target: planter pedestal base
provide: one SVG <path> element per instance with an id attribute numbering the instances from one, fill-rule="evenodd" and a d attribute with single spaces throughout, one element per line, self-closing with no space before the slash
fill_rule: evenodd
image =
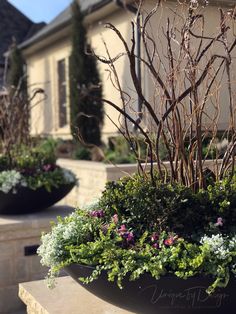
<path id="1" fill-rule="evenodd" d="M 133 314 L 133 312 L 123 310 L 99 299 L 81 287 L 70 277 L 62 277 L 57 279 L 57 284 L 55 289 L 51 290 L 46 287 L 44 280 L 23 283 L 19 285 L 19 296 L 26 305 L 28 314 L 49 314 L 47 313 L 54 314 Z"/>

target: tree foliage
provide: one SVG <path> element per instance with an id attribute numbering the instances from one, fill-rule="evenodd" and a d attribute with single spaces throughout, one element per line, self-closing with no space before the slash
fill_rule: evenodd
<path id="1" fill-rule="evenodd" d="M 9 68 L 7 78 L 7 82 L 9 87 L 14 91 L 17 87 L 26 97 L 27 93 L 27 82 L 25 74 L 25 62 L 20 49 L 17 46 L 16 42 L 14 40 L 13 43 L 10 49 L 9 54 Z"/>
<path id="2" fill-rule="evenodd" d="M 101 127 L 103 123 L 103 106 L 100 100 L 102 96 L 102 90 L 95 57 L 92 55 L 91 50 L 87 42 L 86 30 L 83 24 L 84 16 L 78 4 L 75 0 L 71 5 L 72 13 L 72 51 L 70 59 L 70 101 L 71 123 L 71 129 L 74 137 L 79 137 L 81 143 L 100 145 L 101 143 Z"/>

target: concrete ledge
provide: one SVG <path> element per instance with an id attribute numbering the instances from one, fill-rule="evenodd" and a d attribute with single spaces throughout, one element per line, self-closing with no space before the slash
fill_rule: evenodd
<path id="1" fill-rule="evenodd" d="M 114 306 L 98 298 L 82 287 L 71 278 L 69 277 L 62 277 L 58 279 L 58 283 L 55 289 L 49 290 L 43 280 L 19 284 L 19 296 L 26 305 L 28 314 L 99 314 L 129 314 L 133 313 Z"/>
<path id="2" fill-rule="evenodd" d="M 20 238 L 28 238 L 27 230 L 30 232 L 30 236 L 32 236 L 32 232 L 38 235 L 43 231 L 49 230 L 50 226 L 50 221 L 56 220 L 56 216 L 65 216 L 72 212 L 73 208 L 68 206 L 54 206 L 47 209 L 34 213 L 30 214 L 18 215 L 0 215 L 0 241 L 3 241 Z M 40 229 L 40 233 L 38 233 L 38 229 Z"/>

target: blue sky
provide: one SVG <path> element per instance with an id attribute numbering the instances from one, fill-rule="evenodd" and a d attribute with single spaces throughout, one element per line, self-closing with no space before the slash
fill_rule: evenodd
<path id="1" fill-rule="evenodd" d="M 52 20 L 55 16 L 68 6 L 71 2 L 71 0 L 9 0 L 10 4 L 11 3 L 20 10 L 33 21 L 35 22 L 39 22 L 43 21 L 48 22 Z"/>

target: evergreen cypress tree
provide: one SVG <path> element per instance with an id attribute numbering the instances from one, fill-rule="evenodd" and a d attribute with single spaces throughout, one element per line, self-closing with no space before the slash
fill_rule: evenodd
<path id="1" fill-rule="evenodd" d="M 13 42 L 9 52 L 9 68 L 7 76 L 7 81 L 8 85 L 13 91 L 17 88 L 19 88 L 19 90 L 25 97 L 27 94 L 27 84 L 24 67 L 25 67 L 25 63 L 21 51 L 17 46 L 16 42 L 14 40 Z"/>
<path id="2" fill-rule="evenodd" d="M 83 24 L 84 17 L 76 0 L 71 4 L 72 14 L 72 51 L 70 59 L 70 101 L 71 123 L 71 128 L 72 134 L 75 138 L 81 137 L 83 142 L 88 144 L 101 145 L 101 130 L 104 115 L 102 102 L 99 100 L 102 96 L 102 89 L 100 84 L 100 80 L 95 57 L 92 55 L 85 52 L 89 50 L 88 49 L 86 30 Z"/>

